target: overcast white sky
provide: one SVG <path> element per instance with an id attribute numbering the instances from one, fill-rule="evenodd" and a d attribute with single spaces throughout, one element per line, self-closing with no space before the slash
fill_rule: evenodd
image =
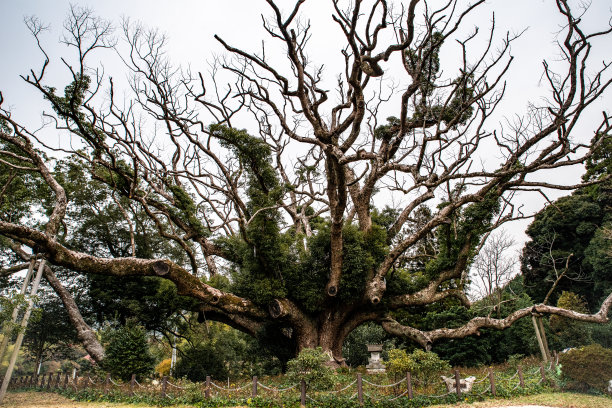
<path id="1" fill-rule="evenodd" d="M 99 16 L 112 21 L 118 26 L 123 16 L 140 21 L 150 27 L 156 27 L 169 36 L 169 55 L 177 64 L 190 65 L 196 69 L 205 69 L 212 56 L 224 52 L 212 35 L 217 34 L 229 42 L 246 49 L 257 49 L 263 37 L 260 13 L 271 14 L 264 0 L 176 0 L 171 2 L 156 0 L 75 0 L 71 3 L 89 7 Z M 23 22 L 25 16 L 35 15 L 44 23 L 50 25 L 50 31 L 43 37 L 52 61 L 56 62 L 67 48 L 58 42 L 61 32 L 62 23 L 66 16 L 71 2 L 64 0 L 0 0 L 0 89 L 5 99 L 5 107 L 10 107 L 17 119 L 30 124 L 40 123 L 40 113 L 44 104 L 39 95 L 22 82 L 18 75 L 27 73 L 30 68 L 40 68 L 42 57 Z M 554 0 L 490 0 L 470 20 L 470 27 L 477 25 L 488 28 L 493 11 L 500 34 L 506 31 L 517 32 L 529 28 L 511 48 L 516 59 L 507 77 L 509 86 L 503 114 L 524 113 L 528 102 L 541 96 L 545 89 L 540 83 L 543 58 L 557 59 L 558 53 L 554 45 L 555 33 L 562 21 L 557 14 Z M 323 58 L 329 73 L 334 72 L 334 59 L 340 57 L 333 37 L 339 32 L 331 22 L 328 0 L 308 0 L 304 9 L 313 20 L 312 59 Z M 593 29 L 606 27 L 612 12 L 609 0 L 593 0 L 589 11 L 584 19 L 585 24 Z M 580 137 L 587 141 L 592 137 L 595 121 L 600 120 L 602 110 L 610 109 L 612 99 L 608 96 L 592 109 L 592 113 L 583 120 L 583 133 Z M 612 59 L 611 41 L 607 38 L 607 43 L 595 43 L 593 63 Z M 525 239 L 521 232 L 527 223 L 521 223 L 510 228 L 520 243 Z M 562 176 L 569 180 L 577 180 L 582 169 L 574 169 Z M 118 69 L 110 55 L 104 66 L 110 73 Z M 51 74 L 49 79 L 58 81 L 55 85 L 62 89 L 65 84 Z M 279 4 L 293 4 L 288 0 L 279 0 Z M 543 206 L 534 202 L 534 208 Z M 429 1 L 432 5 L 441 1 Z"/>

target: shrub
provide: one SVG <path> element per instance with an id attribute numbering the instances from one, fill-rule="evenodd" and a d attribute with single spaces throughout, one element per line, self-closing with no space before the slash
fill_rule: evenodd
<path id="1" fill-rule="evenodd" d="M 329 362 L 330 358 L 327 354 L 323 352 L 321 347 L 314 349 L 305 349 L 301 351 L 297 357 L 289 361 L 288 366 L 287 375 L 290 380 L 296 382 L 304 380 L 308 388 L 323 390 L 331 388 L 334 384 L 333 375 L 333 370 L 325 364 Z"/>
<path id="2" fill-rule="evenodd" d="M 406 354 L 405 350 L 397 349 L 389 350 L 389 359 L 386 363 L 387 371 L 395 376 L 402 375 L 409 371 L 420 378 L 426 385 L 434 381 L 439 373 L 445 371 L 450 370 L 450 365 L 447 361 L 440 359 L 436 353 L 428 352 L 418 349 L 410 354 Z"/>
<path id="3" fill-rule="evenodd" d="M 170 358 L 162 360 L 155 368 L 155 372 L 159 375 L 162 376 L 166 376 L 170 375 L 171 365 L 171 361 L 173 361 Z"/>
<path id="4" fill-rule="evenodd" d="M 612 350 L 604 348 L 600 345 L 595 344 L 571 350 L 567 353 L 561 354 L 559 361 L 562 367 L 563 376 L 567 383 L 566 387 L 585 391 L 591 388 L 601 391 L 605 391 L 612 376 Z"/>
<path id="5" fill-rule="evenodd" d="M 105 343 L 105 350 L 106 356 L 102 363 L 102 367 L 114 376 L 126 380 L 130 379 L 132 374 L 139 376 L 143 376 L 148 374 L 153 370 L 154 364 L 154 359 L 149 350 L 145 331 L 143 327 L 137 325 L 132 322 L 128 322 L 125 326 L 107 329 L 103 334 L 103 343 Z"/>
<path id="6" fill-rule="evenodd" d="M 416 372 L 416 365 L 414 361 L 408 356 L 405 350 L 401 349 L 391 349 L 388 353 L 388 361 L 385 362 L 385 365 L 387 373 L 397 379 L 397 377 L 405 375 L 408 371 L 412 372 Z"/>
<path id="7" fill-rule="evenodd" d="M 224 361 L 220 357 L 220 353 L 211 342 L 202 342 L 187 347 L 186 349 L 182 350 L 181 357 L 178 361 L 175 368 L 175 377 L 185 377 L 193 382 L 204 381 L 208 375 L 215 379 L 224 379 L 230 375 Z"/>

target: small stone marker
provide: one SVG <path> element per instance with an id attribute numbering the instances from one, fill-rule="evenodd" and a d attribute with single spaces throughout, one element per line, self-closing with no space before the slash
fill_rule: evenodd
<path id="1" fill-rule="evenodd" d="M 367 350 L 371 355 L 368 365 L 366 365 L 367 372 L 368 374 L 385 373 L 385 367 L 381 361 L 380 354 L 383 348 L 382 344 L 377 344 L 375 345 L 367 345 Z"/>
<path id="2" fill-rule="evenodd" d="M 473 376 L 472 376 L 459 380 L 460 388 L 460 393 L 470 392 L 476 379 L 477 378 Z M 456 392 L 456 377 L 451 377 L 441 376 L 444 382 L 448 392 Z"/>

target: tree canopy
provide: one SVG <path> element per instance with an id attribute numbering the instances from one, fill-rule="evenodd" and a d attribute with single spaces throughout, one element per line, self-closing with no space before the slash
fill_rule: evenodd
<path id="1" fill-rule="evenodd" d="M 518 191 L 571 190 L 594 181 L 570 185 L 550 181 L 549 171 L 600 159 L 601 149 L 609 143 L 612 125 L 606 112 L 601 123 L 592 125 L 597 136 L 590 145 L 576 136 L 579 120 L 612 84 L 608 65 L 590 61 L 591 47 L 612 30 L 611 26 L 588 32 L 567 0 L 557 0 L 556 9 L 564 23 L 555 64 L 544 62 L 542 78 L 551 93 L 508 127 L 499 126 L 494 114 L 504 97 L 513 34 L 497 40 L 494 21 L 488 33 L 460 31 L 474 11 L 486 6 L 484 0 L 468 5 L 453 0 L 436 8 L 424 1 L 412 0 L 400 8 L 385 0 L 333 2 L 332 20 L 344 42 L 337 50 L 344 64 L 336 73 L 309 58 L 310 17 L 302 11 L 304 0 L 288 4 L 268 0 L 262 23 L 268 36 L 260 51 L 246 50 L 215 35 L 228 54 L 213 61 L 211 76 L 174 66 L 164 53 L 165 37 L 126 20 L 120 28 L 125 45 L 118 45 L 112 24 L 97 17 L 89 10 L 72 7 L 62 39 L 72 56 L 62 60 L 71 79 L 66 84 L 49 84 L 47 72 L 57 61 L 41 46 L 42 24 L 34 18 L 26 21 L 44 57 L 41 66 L 22 77 L 53 110 L 46 113 L 59 134 L 74 141 L 55 149 L 13 116 L 0 97 L 0 164 L 9 171 L 1 174 L 3 200 L 35 183 L 41 192 L 19 202 L 20 220 L 1 201 L 0 236 L 48 260 L 49 264 L 89 276 L 91 288 L 107 278 L 131 292 L 133 283 L 163 292 L 167 311 L 179 306 L 263 339 L 268 338 L 288 353 L 318 346 L 338 363 L 342 362 L 342 345 L 349 332 L 369 321 L 427 348 L 440 339 L 465 337 L 485 328 L 503 329 L 535 311 L 595 322 L 607 322 L 612 294 L 605 294 L 600 310 L 592 315 L 547 305 L 529 305 L 502 316 L 466 316 L 462 324 L 449 326 L 445 318 L 418 324 L 423 308 L 470 303 L 465 295 L 470 264 L 490 231 L 511 220 L 525 217 L 515 201 Z M 131 79 L 127 90 L 105 75 L 99 61 L 112 48 L 118 52 Z M 463 57 L 455 66 L 442 67 L 441 54 L 454 46 Z M 174 284 L 166 292 L 159 278 Z M 108 291 L 95 295 L 108 301 Z M 471 47 L 481 39 L 486 47 Z M 143 294 L 137 307 L 149 301 Z"/>

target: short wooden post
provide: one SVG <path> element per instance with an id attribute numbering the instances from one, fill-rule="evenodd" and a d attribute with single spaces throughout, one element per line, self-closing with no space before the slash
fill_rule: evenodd
<path id="1" fill-rule="evenodd" d="M 133 373 L 130 381 L 129 392 L 130 397 L 131 396 L 134 396 L 134 390 L 136 379 L 136 375 L 134 374 Z"/>
<path id="2" fill-rule="evenodd" d="M 496 393 L 495 380 L 493 371 L 491 367 L 489 367 L 488 370 L 489 374 L 490 386 L 491 392 L 493 396 L 496 396 Z"/>
<path id="3" fill-rule="evenodd" d="M 461 397 L 461 388 L 459 371 L 456 368 L 455 373 L 455 384 L 456 392 L 458 397 Z"/>
<path id="4" fill-rule="evenodd" d="M 205 398 L 208 399 L 211 397 L 210 389 L 211 391 L 211 378 L 210 376 L 206 376 L 206 381 Z"/>
<path id="5" fill-rule="evenodd" d="M 60 387 L 61 377 L 61 371 L 58 371 L 56 376 L 56 380 L 55 389 L 58 389 Z"/>
<path id="6" fill-rule="evenodd" d="M 77 371 L 76 370 L 73 381 L 73 385 L 75 389 L 75 391 L 79 391 L 78 390 L 79 372 Z"/>
<path id="7" fill-rule="evenodd" d="M 256 398 L 257 396 L 257 388 L 258 378 L 257 376 L 253 376 L 252 381 L 252 398 Z"/>
<path id="8" fill-rule="evenodd" d="M 407 395 L 409 399 L 412 399 L 413 397 L 413 393 L 411 379 L 411 373 L 409 372 L 406 373 L 407 391 Z"/>
<path id="9" fill-rule="evenodd" d="M 47 383 L 47 387 L 45 387 L 49 390 L 50 390 L 53 377 L 53 373 L 49 372 L 48 377 Z"/>
<path id="10" fill-rule="evenodd" d="M 357 375 L 357 386 L 358 400 L 360 405 L 362 406 L 363 404 L 363 390 L 362 375 L 363 374 L 359 373 Z"/>
<path id="11" fill-rule="evenodd" d="M 555 350 L 553 353 L 554 354 L 554 358 L 555 364 L 558 364 L 559 360 L 559 356 L 558 351 Z"/>
<path id="12" fill-rule="evenodd" d="M 107 373 L 105 381 L 104 390 L 104 394 L 108 394 L 110 387 L 110 381 L 111 377 L 110 373 Z"/>
<path id="13" fill-rule="evenodd" d="M 546 381 L 545 371 L 543 363 L 541 363 L 540 368 L 540 372 L 543 383 L 544 382 Z"/>
<path id="14" fill-rule="evenodd" d="M 518 369 L 519 383 L 520 387 L 523 388 L 525 387 L 524 379 L 523 374 L 522 368 L 520 365 L 516 368 Z"/>
<path id="15" fill-rule="evenodd" d="M 163 398 L 167 397 L 167 386 L 168 378 L 165 374 L 162 378 L 161 395 Z"/>
<path id="16" fill-rule="evenodd" d="M 66 389 L 68 385 L 69 379 L 69 375 L 67 371 L 65 374 L 63 388 Z"/>
<path id="17" fill-rule="evenodd" d="M 305 408 L 306 400 L 306 384 L 304 380 L 302 379 L 300 382 L 300 395 L 301 393 L 300 400 L 300 406 L 303 408 Z"/>

